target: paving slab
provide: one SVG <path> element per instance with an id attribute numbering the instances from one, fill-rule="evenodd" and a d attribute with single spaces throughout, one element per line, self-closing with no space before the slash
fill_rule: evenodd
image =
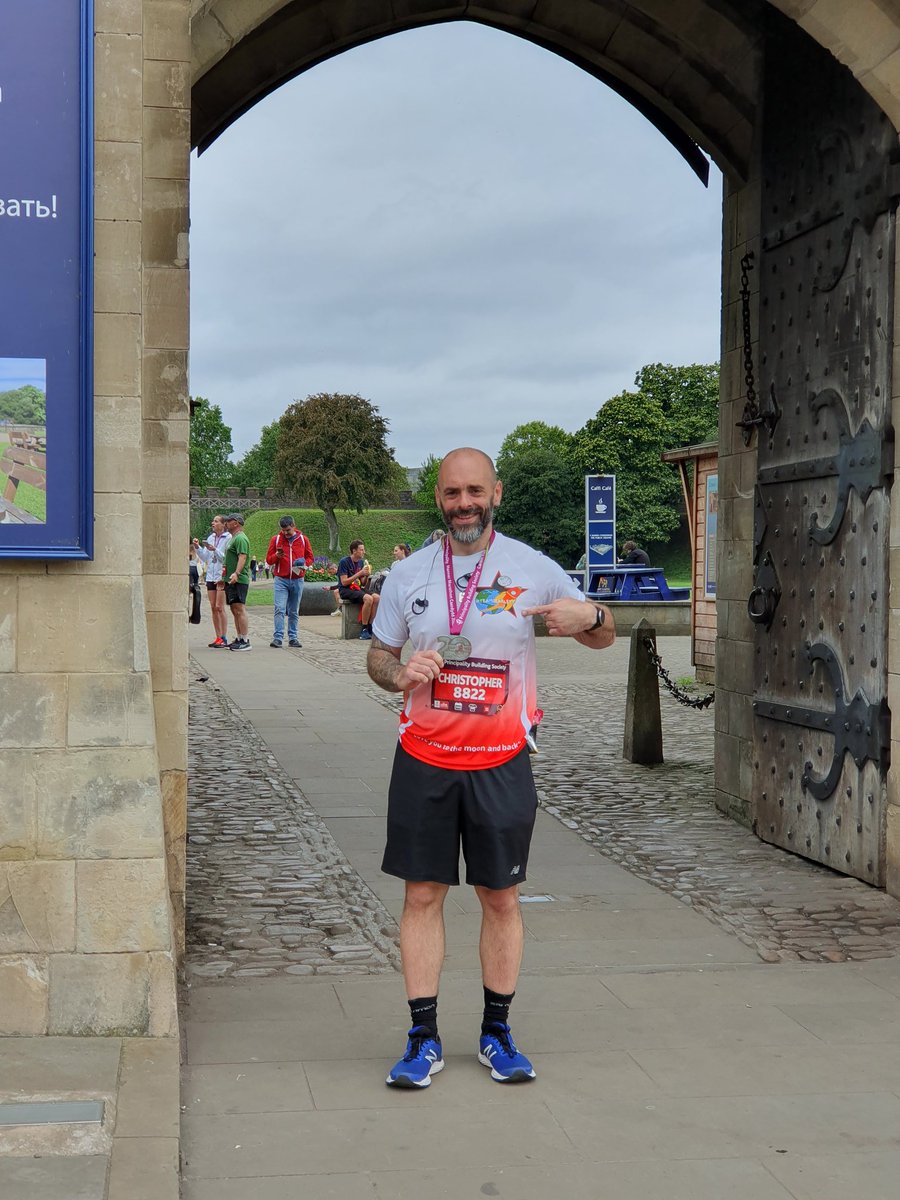
<path id="1" fill-rule="evenodd" d="M 827 989 L 827 1003 L 822 1007 L 836 1012 L 835 1005 L 884 1005 L 900 1014 L 900 1002 L 887 995 L 879 986 L 840 964 L 799 967 L 791 971 L 762 967 L 757 963 L 753 967 L 685 972 L 621 974 L 607 980 L 607 986 L 631 1008 L 659 1006 L 663 1002 L 674 1008 L 688 1008 L 698 1003 L 732 1006 L 756 1002 L 782 1006 L 808 1003 Z"/>
<path id="2" fill-rule="evenodd" d="M 189 1121 L 195 1116 L 281 1111 L 304 1111 L 323 1106 L 314 1103 L 307 1077 L 307 1067 L 301 1062 L 281 1061 L 269 1063 L 233 1063 L 186 1067 L 183 1076 L 183 1102 Z"/>
<path id="3" fill-rule="evenodd" d="M 108 1159 L 106 1155 L 65 1156 L 61 1157 L 46 1156 L 38 1158 L 32 1155 L 25 1157 L 0 1157 L 0 1195 L 5 1200 L 106 1200 L 106 1186 Z"/>
<path id="4" fill-rule="evenodd" d="M 515 1121 L 505 1121 L 501 1138 L 493 1116 L 495 1106 L 473 1103 L 440 1112 L 443 1137 L 434 1137 L 434 1118 L 426 1107 L 408 1103 L 405 1109 L 343 1110 L 339 1122 L 331 1111 L 229 1115 L 213 1117 L 196 1116 L 187 1124 L 182 1145 L 184 1178 L 242 1178 L 256 1180 L 269 1175 L 318 1175 L 333 1169 L 339 1162 L 345 1172 L 390 1170 L 409 1163 L 409 1152 L 419 1152 L 432 1167 L 456 1168 L 463 1145 L 467 1164 L 493 1167 L 527 1162 L 564 1163 L 576 1157 L 570 1140 L 538 1097 L 528 1102 L 523 1089 L 515 1099 Z"/>
<path id="5" fill-rule="evenodd" d="M 813 1156 L 793 1155 L 768 1158 L 763 1161 L 769 1172 L 785 1186 L 796 1200 L 845 1200 L 851 1196 L 856 1200 L 896 1200 L 900 1175 L 900 1151 L 848 1155 L 829 1154 Z"/>
<path id="6" fill-rule="evenodd" d="M 115 1095 L 120 1059 L 121 1042 L 118 1038 L 33 1037 L 0 1039 L 0 1097 L 7 1100 L 42 1093 L 98 1092 Z"/>
<path id="7" fill-rule="evenodd" d="M 788 1004 L 776 1001 L 782 1011 L 814 1035 L 826 1046 L 862 1044 L 900 1044 L 900 998 L 889 996 L 871 1001 L 823 1003 L 818 996 L 806 1003 Z"/>
<path id="8" fill-rule="evenodd" d="M 546 1104 L 580 1153 L 595 1161 L 663 1159 L 718 1159 L 732 1157 L 762 1157 L 782 1153 L 790 1155 L 847 1154 L 900 1150 L 900 1100 L 895 1094 L 873 1091 L 868 1093 L 804 1095 L 801 1104 L 794 1096 L 733 1096 L 728 1098 L 658 1097 L 651 1104 L 641 1100 L 595 1101 L 591 1106 L 550 1097 Z"/>
<path id="9" fill-rule="evenodd" d="M 663 1091 L 672 1096 L 694 1096 L 801 1095 L 819 1093 L 896 1091 L 900 1080 L 900 1045 L 878 1044 L 832 1047 L 825 1056 L 817 1046 L 731 1047 L 653 1050 L 633 1049 L 631 1053 L 634 1060 Z"/>
<path id="10" fill-rule="evenodd" d="M 285 1200 L 302 1194 L 303 1200 L 360 1200 L 371 1197 L 380 1200 L 452 1200 L 499 1196 L 505 1200 L 546 1200 L 550 1197 L 618 1200 L 723 1200 L 791 1200 L 792 1195 L 759 1162 L 733 1160 L 720 1162 L 616 1163 L 555 1163 L 551 1168 L 533 1160 L 524 1165 L 483 1168 L 459 1166 L 450 1174 L 424 1166 L 393 1172 L 334 1173 L 304 1176 L 302 1193 L 293 1191 L 297 1177 L 263 1178 L 253 1183 L 254 1200 Z M 185 1180 L 184 1200 L 246 1200 L 246 1180 L 195 1181 Z M 888 1193 L 868 1196 L 864 1200 L 888 1200 Z"/>

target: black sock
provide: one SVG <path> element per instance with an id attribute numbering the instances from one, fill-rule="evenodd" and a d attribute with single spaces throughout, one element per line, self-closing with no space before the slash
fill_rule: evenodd
<path id="1" fill-rule="evenodd" d="M 438 1038 L 437 1023 L 437 996 L 412 999 L 408 1000 L 411 1016 L 412 1026 L 425 1028 L 432 1038 Z"/>
<path id="2" fill-rule="evenodd" d="M 482 1025 L 482 1032 L 487 1032 L 489 1026 L 498 1023 L 508 1024 L 509 1009 L 515 994 L 500 994 L 484 986 L 484 1009 Z"/>

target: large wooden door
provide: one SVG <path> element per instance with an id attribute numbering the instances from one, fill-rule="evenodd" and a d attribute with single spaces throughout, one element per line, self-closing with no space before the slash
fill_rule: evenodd
<path id="1" fill-rule="evenodd" d="M 748 608 L 757 625 L 755 650 L 754 761 L 756 830 L 760 837 L 874 884 L 883 882 L 885 788 L 890 735 L 887 696 L 888 557 L 893 436 L 890 418 L 894 249 L 892 166 L 898 139 L 889 121 L 848 72 L 790 23 L 773 14 L 766 51 L 762 173 L 758 387 L 773 424 L 760 428 L 755 506 L 754 589 Z"/>

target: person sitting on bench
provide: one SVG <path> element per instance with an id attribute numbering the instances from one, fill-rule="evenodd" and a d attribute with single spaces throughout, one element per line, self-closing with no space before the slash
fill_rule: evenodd
<path id="1" fill-rule="evenodd" d="M 650 559 L 646 551 L 638 547 L 634 541 L 629 540 L 623 543 L 622 550 L 622 556 L 619 560 L 619 565 L 650 566 Z"/>
<path id="2" fill-rule="evenodd" d="M 344 602 L 361 606 L 359 619 L 362 626 L 359 640 L 372 640 L 371 622 L 374 617 L 380 597 L 376 594 L 367 593 L 366 589 L 371 572 L 365 560 L 365 545 L 361 540 L 357 539 L 350 543 L 350 554 L 342 559 L 338 565 L 338 594 Z"/>

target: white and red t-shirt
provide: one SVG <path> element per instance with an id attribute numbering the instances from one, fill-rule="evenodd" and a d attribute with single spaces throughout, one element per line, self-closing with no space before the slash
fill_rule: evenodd
<path id="1" fill-rule="evenodd" d="M 507 762 L 521 750 L 536 713 L 536 660 L 532 617 L 522 617 L 520 610 L 566 597 L 585 598 L 558 564 L 523 543 L 497 533 L 485 557 L 475 597 L 460 633 L 472 646 L 465 662 L 446 661 L 438 681 L 406 692 L 400 720 L 400 740 L 406 752 L 431 765 L 467 770 L 491 767 Z M 438 542 L 394 564 L 384 584 L 373 627 L 374 636 L 388 645 L 400 649 L 410 639 L 414 650 L 441 649 L 450 630 L 442 544 Z M 462 602 L 469 576 L 481 559 L 481 553 L 451 558 L 457 606 Z"/>

